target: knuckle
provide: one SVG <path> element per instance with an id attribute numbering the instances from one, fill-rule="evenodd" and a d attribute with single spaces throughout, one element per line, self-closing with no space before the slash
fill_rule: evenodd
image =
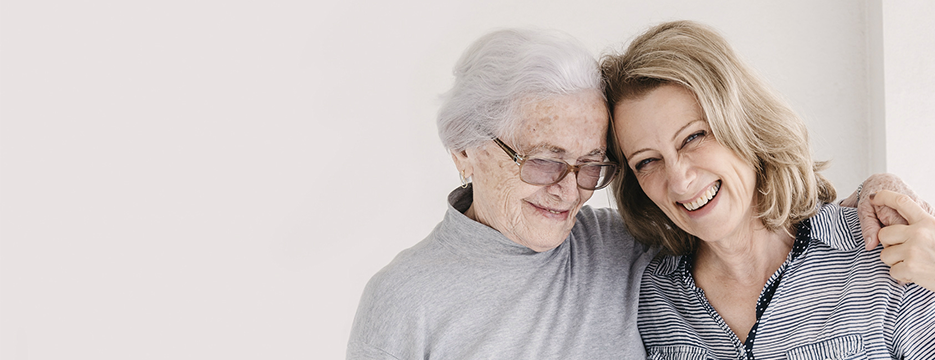
<path id="1" fill-rule="evenodd" d="M 895 199 L 895 203 L 900 207 L 904 207 L 914 202 L 913 198 L 908 195 L 904 194 L 898 194 Z"/>
<path id="2" fill-rule="evenodd" d="M 906 282 L 912 282 L 913 280 L 912 270 L 910 266 L 905 262 L 903 262 L 896 265 L 891 268 L 891 274 L 895 279 Z"/>
<path id="3" fill-rule="evenodd" d="M 912 281 L 908 279 L 911 277 L 904 271 L 904 266 L 896 265 L 890 268 L 890 276 L 894 279 L 901 281 Z"/>
<path id="4" fill-rule="evenodd" d="M 888 265 L 892 265 L 892 262 L 890 258 L 889 253 L 887 248 L 886 248 L 881 252 L 880 257 L 881 261 Z"/>
<path id="5" fill-rule="evenodd" d="M 882 228 L 878 231 L 877 236 L 881 241 L 885 241 L 889 240 L 890 234 L 893 228 L 885 227 L 883 228 Z"/>

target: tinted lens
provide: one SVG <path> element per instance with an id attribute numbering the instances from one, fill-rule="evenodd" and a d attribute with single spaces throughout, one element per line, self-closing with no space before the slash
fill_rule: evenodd
<path id="1" fill-rule="evenodd" d="M 598 185 L 602 178 L 603 166 L 597 165 L 581 165 L 578 172 L 577 177 L 577 181 L 579 186 L 586 189 L 594 189 Z"/>
<path id="2" fill-rule="evenodd" d="M 567 171 L 567 166 L 565 163 L 542 159 L 528 159 L 523 164 L 520 170 L 520 176 L 522 181 L 535 185 L 550 185 L 558 182 Z"/>
<path id="3" fill-rule="evenodd" d="M 616 172 L 616 166 L 611 164 L 591 165 L 580 165 L 577 176 L 577 180 L 579 187 L 590 190 L 600 189 L 608 185 Z"/>

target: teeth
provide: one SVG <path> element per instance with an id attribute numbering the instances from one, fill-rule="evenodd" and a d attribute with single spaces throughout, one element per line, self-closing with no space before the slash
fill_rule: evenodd
<path id="1" fill-rule="evenodd" d="M 554 214 L 561 214 L 561 212 L 559 211 L 557 211 L 549 209 L 548 211 Z"/>
<path id="2" fill-rule="evenodd" d="M 681 205 L 687 209 L 687 210 L 692 211 L 696 210 L 701 207 L 707 204 L 717 193 L 722 182 L 718 181 L 697 199 L 688 204 L 684 203 Z"/>

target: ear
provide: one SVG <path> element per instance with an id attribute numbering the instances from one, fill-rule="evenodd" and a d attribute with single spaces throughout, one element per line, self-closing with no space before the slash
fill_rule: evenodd
<path id="1" fill-rule="evenodd" d="M 457 169 L 459 173 L 463 171 L 463 175 L 466 179 L 471 177 L 473 173 L 473 158 L 471 158 L 466 150 L 462 150 L 460 151 L 452 151 L 451 154 L 452 159 L 455 164 Z"/>

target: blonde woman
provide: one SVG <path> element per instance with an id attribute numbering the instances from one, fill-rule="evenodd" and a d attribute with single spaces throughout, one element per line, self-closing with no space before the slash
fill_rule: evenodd
<path id="1" fill-rule="evenodd" d="M 935 359 L 935 293 L 916 284 L 903 285 L 889 276 L 889 266 L 881 261 L 881 247 L 866 251 L 856 210 L 834 206 L 835 188 L 818 173 L 824 164 L 813 161 L 804 122 L 739 60 L 725 40 L 713 30 L 694 22 L 682 21 L 660 24 L 635 39 L 623 55 L 606 56 L 601 63 L 612 113 L 616 152 L 624 171 L 613 184 L 619 207 L 631 233 L 641 242 L 661 246 L 666 255 L 655 258 L 643 274 L 637 324 L 650 358 L 693 359 L 725 358 L 740 359 L 884 358 Z M 874 201 L 891 205 L 907 215 L 916 236 L 935 239 L 935 219 L 910 202 L 895 206 L 897 195 L 882 191 Z M 879 234 L 884 243 L 892 239 Z"/>

